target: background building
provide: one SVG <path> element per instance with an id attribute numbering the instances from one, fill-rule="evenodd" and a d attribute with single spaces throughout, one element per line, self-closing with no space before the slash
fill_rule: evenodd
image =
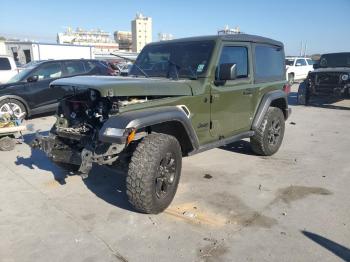
<path id="1" fill-rule="evenodd" d="M 141 14 L 137 14 L 134 20 L 133 19 L 131 23 L 132 33 L 132 51 L 135 52 L 140 52 L 145 45 L 151 42 L 152 42 L 152 18 L 148 17 L 145 17 Z"/>
<path id="2" fill-rule="evenodd" d="M 168 33 L 158 33 L 158 40 L 161 41 L 171 40 L 174 39 L 173 35 Z"/>
<path id="3" fill-rule="evenodd" d="M 131 52 L 132 50 L 132 33 L 129 31 L 117 31 L 114 33 L 114 37 L 115 41 L 119 46 L 119 50 L 121 50 Z"/>
<path id="4" fill-rule="evenodd" d="M 97 53 L 105 54 L 115 51 L 119 49 L 118 44 L 111 38 L 111 34 L 98 29 L 89 31 L 78 28 L 74 31 L 69 27 L 64 33 L 57 33 L 57 43 L 62 44 L 84 45 L 93 46 L 96 54 Z"/>

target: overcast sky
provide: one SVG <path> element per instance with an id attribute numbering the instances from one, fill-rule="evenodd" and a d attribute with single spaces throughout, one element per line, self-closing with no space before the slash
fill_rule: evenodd
<path id="1" fill-rule="evenodd" d="M 130 22 L 138 11 L 153 18 L 153 41 L 158 40 L 157 34 L 160 32 L 173 34 L 177 38 L 189 36 L 215 34 L 226 25 L 233 27 L 239 26 L 242 32 L 266 36 L 284 42 L 287 55 L 295 55 L 299 53 L 301 41 L 307 42 L 308 54 L 344 51 L 350 51 L 349 17 L 350 13 L 350 0 L 296 0 L 292 1 L 272 0 L 244 0 L 240 1 L 228 0 L 213 0 L 209 1 L 185 0 L 168 1 L 164 0 L 129 0 L 125 1 L 111 0 L 98 1 L 78 0 L 42 1 L 36 0 L 24 0 L 8 1 L 1 0 L 0 31 L 0 36 L 50 42 L 55 42 L 57 32 L 63 32 L 67 26 L 89 29 L 99 28 L 112 33 L 117 30 L 131 30 Z"/>

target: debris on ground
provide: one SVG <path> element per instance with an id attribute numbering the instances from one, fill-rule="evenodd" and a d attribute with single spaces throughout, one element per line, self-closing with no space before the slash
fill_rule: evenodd
<path id="1" fill-rule="evenodd" d="M 290 122 L 291 125 L 296 125 L 296 123 L 294 122 Z"/>
<path id="2" fill-rule="evenodd" d="M 287 216 L 287 213 L 285 212 L 282 213 L 283 216 Z"/>
<path id="3" fill-rule="evenodd" d="M 151 218 L 153 217 L 148 216 L 150 217 L 148 217 L 150 221 L 151 221 L 153 225 L 157 225 L 157 223 Z"/>
<path id="4" fill-rule="evenodd" d="M 188 211 L 184 211 L 182 214 L 187 217 L 190 218 L 195 218 L 196 216 L 197 215 L 193 213 Z"/>
<path id="5" fill-rule="evenodd" d="M 204 177 L 204 178 L 209 179 L 213 178 L 211 177 L 213 176 L 209 174 L 205 174 Z"/>

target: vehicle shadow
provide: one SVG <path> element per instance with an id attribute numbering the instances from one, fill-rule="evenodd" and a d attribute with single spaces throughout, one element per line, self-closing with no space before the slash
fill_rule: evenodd
<path id="1" fill-rule="evenodd" d="M 119 208 L 134 212 L 136 212 L 129 203 L 127 198 L 126 191 L 126 172 L 118 168 L 110 168 L 98 165 L 94 165 L 87 178 L 83 179 L 83 181 L 87 188 L 92 192 L 98 197 L 106 202 Z"/>
<path id="2" fill-rule="evenodd" d="M 350 110 L 350 103 L 349 101 L 349 106 L 335 105 L 333 104 L 344 100 L 346 99 L 342 98 L 338 98 L 333 96 L 318 96 L 316 97 L 311 97 L 310 101 L 309 102 L 308 107 L 316 107 L 329 109 L 346 110 Z M 288 104 L 294 106 L 306 106 L 304 105 L 300 105 L 298 102 L 297 96 L 298 92 L 290 92 L 288 96 Z"/>
<path id="3" fill-rule="evenodd" d="M 108 203 L 120 208 L 135 212 L 137 212 L 132 208 L 127 199 L 126 190 L 126 169 L 116 165 L 113 169 L 95 164 L 89 173 L 88 177 L 82 180 L 88 189 L 98 197 L 102 199 Z M 39 169 L 51 172 L 55 180 L 61 185 L 65 185 L 67 177 L 71 176 L 80 175 L 76 172 L 71 172 L 57 165 L 49 159 L 43 151 L 31 148 L 31 153 L 29 157 L 25 157 L 17 156 L 15 163 L 17 165 L 22 165 L 27 167 L 30 169 Z M 29 146 L 37 134 L 33 133 L 31 134 L 23 135 L 24 141 Z M 39 135 L 48 135 L 48 131 L 44 132 L 39 132 Z"/>
<path id="4" fill-rule="evenodd" d="M 304 230 L 300 232 L 308 238 L 320 245 L 334 254 L 345 261 L 350 261 L 350 249 L 339 244 L 326 238 L 314 233 L 306 231 L 304 231 Z"/>
<path id="5" fill-rule="evenodd" d="M 295 106 L 299 105 L 297 101 L 297 92 L 290 92 L 288 96 L 288 104 L 291 105 Z"/>
<path id="6" fill-rule="evenodd" d="M 31 151 L 31 155 L 28 157 L 17 156 L 15 163 L 17 165 L 22 165 L 27 167 L 30 169 L 34 169 L 36 168 L 47 171 L 52 172 L 54 178 L 58 183 L 62 185 L 66 184 L 65 179 L 70 175 L 74 175 L 74 174 L 66 171 L 61 168 L 48 159 L 47 155 L 43 151 L 30 147 Z M 23 135 L 24 143 L 28 145 L 31 143 L 36 136 L 36 133 L 27 134 Z M 38 134 L 43 136 L 48 135 L 48 131 L 43 132 L 38 132 Z"/>
<path id="7" fill-rule="evenodd" d="M 249 142 L 244 140 L 242 140 L 228 144 L 224 146 L 219 147 L 220 149 L 241 154 L 252 155 L 256 155 L 252 150 Z"/>

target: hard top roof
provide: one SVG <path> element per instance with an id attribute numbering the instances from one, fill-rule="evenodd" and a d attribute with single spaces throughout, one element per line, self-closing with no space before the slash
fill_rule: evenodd
<path id="1" fill-rule="evenodd" d="M 200 41 L 213 40 L 232 41 L 249 42 L 267 44 L 283 47 L 283 43 L 269 38 L 253 35 L 239 33 L 241 34 L 230 34 L 220 35 L 202 36 L 183 38 L 159 42 L 154 42 L 149 45 L 153 45 L 161 43 L 171 43 L 193 41 Z"/>

